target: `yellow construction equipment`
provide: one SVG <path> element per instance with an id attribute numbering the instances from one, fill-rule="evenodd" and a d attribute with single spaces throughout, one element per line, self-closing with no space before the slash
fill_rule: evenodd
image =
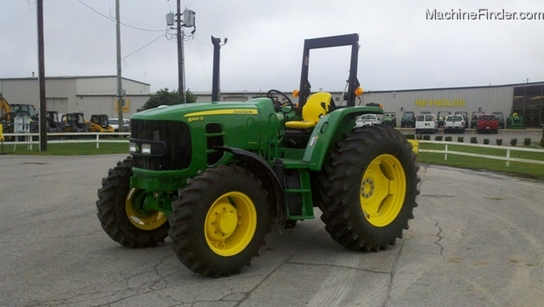
<path id="1" fill-rule="evenodd" d="M 2 121 L 7 120 L 8 114 L 11 113 L 11 106 L 3 96 L 0 92 L 0 121 Z"/>
<path id="2" fill-rule="evenodd" d="M 80 112 L 75 112 L 77 113 L 69 113 L 62 115 L 62 117 L 61 121 L 64 125 L 64 131 L 67 132 L 89 132 L 89 129 L 90 123 L 84 119 L 84 114 Z"/>
<path id="3" fill-rule="evenodd" d="M 114 128 L 110 125 L 109 124 L 109 119 L 107 115 L 103 114 L 94 114 L 96 115 L 91 115 L 89 129 L 90 132 L 114 132 Z"/>

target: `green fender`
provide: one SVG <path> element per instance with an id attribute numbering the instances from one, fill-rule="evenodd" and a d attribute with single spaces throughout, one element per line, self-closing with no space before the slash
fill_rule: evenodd
<path id="1" fill-rule="evenodd" d="M 322 117 L 319 121 L 314 129 L 307 146 L 302 160 L 303 163 L 307 164 L 309 169 L 315 171 L 321 170 L 325 158 L 331 147 L 334 143 L 342 140 L 344 136 L 350 134 L 355 125 L 355 120 L 357 116 L 370 113 L 375 114 L 383 114 L 383 109 L 376 107 L 344 107 L 336 110 Z"/>

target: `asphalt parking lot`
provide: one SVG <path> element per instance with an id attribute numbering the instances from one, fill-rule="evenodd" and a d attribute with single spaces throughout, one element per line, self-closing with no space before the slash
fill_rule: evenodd
<path id="1" fill-rule="evenodd" d="M 270 234 L 258 257 L 239 275 L 216 279 L 199 276 L 186 269 L 176 258 L 168 240 L 163 245 L 149 249 L 127 249 L 112 241 L 103 231 L 96 216 L 96 191 L 108 169 L 126 155 L 79 156 L 73 157 L 0 155 L 0 306 L 274 306 L 541 306 L 544 289 L 544 240 L 542 234 L 544 184 L 492 174 L 425 165 L 420 168 L 421 194 L 409 229 L 397 245 L 379 253 L 352 252 L 341 247 L 330 238 L 319 219 L 303 222 L 282 234 Z"/>

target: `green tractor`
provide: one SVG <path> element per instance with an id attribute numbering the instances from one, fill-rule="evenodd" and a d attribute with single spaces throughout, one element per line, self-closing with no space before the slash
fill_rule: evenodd
<path id="1" fill-rule="evenodd" d="M 397 121 L 395 112 L 384 112 L 384 115 L 382 119 L 382 123 L 386 125 L 388 125 L 392 127 L 396 127 L 396 123 Z"/>
<path id="2" fill-rule="evenodd" d="M 520 114 L 518 110 L 514 110 L 511 114 L 507 119 L 507 125 L 509 129 L 526 129 L 526 125 L 523 122 L 523 118 L 521 114 Z"/>
<path id="3" fill-rule="evenodd" d="M 444 126 L 445 119 L 446 119 L 448 115 L 451 115 L 451 112 L 449 111 L 439 111 L 437 115 L 438 123 L 438 128 L 440 128 Z"/>
<path id="4" fill-rule="evenodd" d="M 357 78 L 358 34 L 305 39 L 301 81 L 297 106 L 285 93 L 271 89 L 267 96 L 243 102 L 217 102 L 184 104 L 154 108 L 134 114 L 131 119 L 130 156 L 109 170 L 98 191 L 97 214 L 103 228 L 112 239 L 124 246 L 135 248 L 151 247 L 161 243 L 169 236 L 178 259 L 192 271 L 207 276 L 227 276 L 238 273 L 254 259 L 270 230 L 280 231 L 303 220 L 315 218 L 314 207 L 320 207 L 321 218 L 332 238 L 347 249 L 361 251 L 378 251 L 394 245 L 412 218 L 418 193 L 419 169 L 411 143 L 399 132 L 388 126 L 379 125 L 354 128 L 356 117 L 369 113 L 384 113 L 379 107 L 355 106 L 356 96 L 362 94 Z M 308 78 L 309 53 L 311 49 L 332 47 L 351 46 L 351 66 L 344 106 L 336 106 L 330 92 L 311 93 Z"/>

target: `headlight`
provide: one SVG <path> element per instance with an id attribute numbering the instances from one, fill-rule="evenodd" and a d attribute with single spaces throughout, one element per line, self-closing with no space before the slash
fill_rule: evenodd
<path id="1" fill-rule="evenodd" d="M 141 146 L 141 153 L 143 154 L 147 154 L 147 155 L 151 154 L 151 144 L 149 144 L 143 143 Z"/>
<path id="2" fill-rule="evenodd" d="M 165 142 L 161 141 L 146 140 L 132 139 L 129 143 L 129 148 L 130 154 L 137 156 L 156 157 L 161 157 L 165 155 L 167 151 L 167 147 Z"/>

